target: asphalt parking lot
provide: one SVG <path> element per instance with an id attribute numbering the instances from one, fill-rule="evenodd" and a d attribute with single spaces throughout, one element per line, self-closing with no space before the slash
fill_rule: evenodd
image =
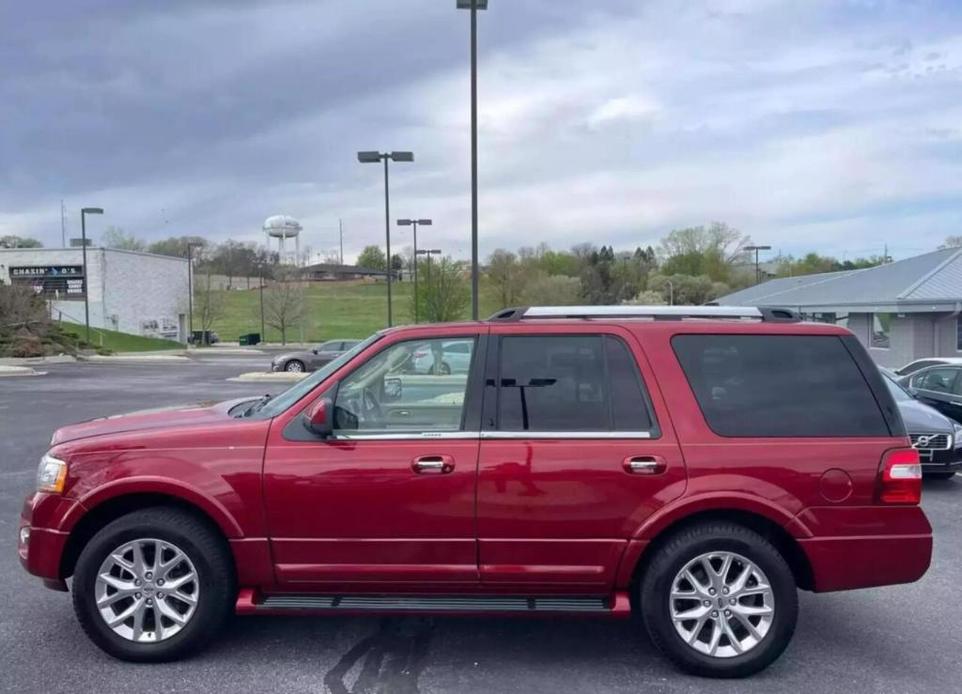
<path id="1" fill-rule="evenodd" d="M 801 594 L 800 622 L 793 642 L 777 664 L 750 680 L 730 682 L 700 680 L 679 674 L 657 654 L 640 626 L 632 622 L 514 619 L 238 618 L 212 648 L 190 660 L 166 665 L 132 665 L 109 659 L 88 641 L 75 620 L 68 595 L 49 591 L 22 570 L 17 559 L 15 537 L 21 502 L 34 485 L 35 468 L 55 428 L 71 422 L 137 409 L 195 401 L 280 392 L 286 385 L 227 382 L 240 372 L 266 368 L 266 357 L 212 355 L 186 363 L 162 364 L 73 363 L 44 366 L 45 376 L 0 379 L 0 600 L 0 690 L 15 692 L 322 692 L 345 693 L 566 692 L 952 692 L 962 690 L 958 629 L 962 614 L 958 575 L 962 562 L 962 476 L 947 482 L 926 482 L 923 502 L 936 533 L 933 567 L 922 581 L 914 585 L 823 595 Z"/>

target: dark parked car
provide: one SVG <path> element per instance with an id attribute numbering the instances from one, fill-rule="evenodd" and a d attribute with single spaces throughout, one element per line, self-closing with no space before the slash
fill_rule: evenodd
<path id="1" fill-rule="evenodd" d="M 360 340 L 329 340 L 310 350 L 298 351 L 279 354 L 272 359 L 271 371 L 281 371 L 296 372 L 315 371 L 343 354 L 358 344 Z"/>
<path id="2" fill-rule="evenodd" d="M 654 644 L 682 669 L 705 676 L 736 677 L 758 672 L 781 655 L 796 629 L 799 588 L 815 593 L 914 582 L 930 567 L 933 532 L 920 505 L 922 470 L 891 394 L 864 347 L 851 332 L 833 325 L 802 322 L 790 311 L 708 306 L 589 306 L 512 309 L 480 322 L 409 326 L 381 332 L 274 398 L 251 398 L 104 418 L 58 429 L 38 468 L 36 491 L 24 501 L 16 549 L 25 568 L 55 589 L 72 590 L 74 610 L 87 635 L 107 653 L 131 661 L 161 661 L 192 655 L 210 640 L 231 614 L 575 616 L 616 619 L 639 614 Z M 406 367 L 417 350 L 440 351 L 451 343 L 463 343 L 471 354 L 467 373 L 411 373 Z M 858 633 L 860 647 L 885 652 L 890 633 Z"/>
<path id="3" fill-rule="evenodd" d="M 899 410 L 913 446 L 919 452 L 923 475 L 937 479 L 951 479 L 962 466 L 962 425 L 917 399 L 884 369 L 880 369 L 886 378 L 886 382 Z"/>
<path id="4" fill-rule="evenodd" d="M 906 376 L 899 377 L 898 382 L 902 385 L 918 400 L 934 408 L 946 416 L 957 422 L 962 422 L 962 365 L 939 365 L 925 368 Z"/>
<path id="5" fill-rule="evenodd" d="M 962 358 L 952 357 L 932 357 L 917 359 L 893 371 L 900 376 L 904 376 L 909 375 L 927 367 L 939 365 L 962 365 Z"/>

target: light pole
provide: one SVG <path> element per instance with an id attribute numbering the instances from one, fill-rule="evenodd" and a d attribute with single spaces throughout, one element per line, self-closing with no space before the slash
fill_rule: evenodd
<path id="1" fill-rule="evenodd" d="M 478 186 L 477 137 L 477 10 L 487 10 L 488 0 L 457 0 L 457 8 L 470 10 L 470 16 L 471 106 L 471 165 L 472 187 L 472 264 L 471 273 L 472 295 L 472 320 L 478 320 L 479 282 L 478 247 Z"/>
<path id="2" fill-rule="evenodd" d="M 383 153 L 376 151 L 361 151 L 356 154 L 360 163 L 378 163 L 383 160 L 384 166 L 385 212 L 386 246 L 387 288 L 388 312 L 388 327 L 392 326 L 393 322 L 392 303 L 392 278 L 393 270 L 391 261 L 390 236 L 389 170 L 389 161 L 402 162 L 414 162 L 414 156 L 412 152 L 406 151 Z"/>
<path id="3" fill-rule="evenodd" d="M 772 247 L 768 245 L 753 245 L 749 246 L 746 246 L 743 250 L 750 252 L 754 250 L 755 256 L 755 275 L 756 283 L 757 285 L 760 281 L 759 251 L 766 250 L 771 250 Z"/>
<path id="4" fill-rule="evenodd" d="M 202 244 L 187 243 L 188 279 L 188 301 L 189 305 L 188 328 L 188 346 L 193 338 L 193 305 L 192 301 L 193 297 L 192 288 L 192 248 Z"/>
<path id="5" fill-rule="evenodd" d="M 666 279 L 666 282 L 669 288 L 669 306 L 673 306 L 673 281 Z"/>
<path id="6" fill-rule="evenodd" d="M 396 223 L 400 226 L 413 226 L 414 266 L 414 322 L 418 324 L 418 267 L 417 258 L 418 254 L 417 239 L 417 230 L 419 225 L 424 226 L 429 226 L 433 224 L 432 219 L 399 219 Z"/>
<path id="7" fill-rule="evenodd" d="M 102 215 L 105 211 L 101 208 L 86 207 L 81 209 L 82 235 L 81 237 L 84 279 L 84 297 L 85 319 L 85 340 L 88 345 L 90 344 L 89 298 L 89 288 L 90 286 L 87 269 L 87 243 L 85 229 L 85 216 L 88 214 Z"/>

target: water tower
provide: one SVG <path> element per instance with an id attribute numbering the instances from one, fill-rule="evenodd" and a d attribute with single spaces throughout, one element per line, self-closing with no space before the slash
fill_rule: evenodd
<path id="1" fill-rule="evenodd" d="M 263 230 L 268 238 L 268 249 L 270 249 L 270 238 L 278 238 L 278 245 L 279 259 L 281 263 L 290 262 L 298 265 L 300 261 L 299 235 L 302 230 L 301 224 L 291 216 L 285 215 L 275 215 L 266 219 L 263 225 Z M 295 245 L 293 256 L 285 250 L 285 240 L 293 237 Z"/>

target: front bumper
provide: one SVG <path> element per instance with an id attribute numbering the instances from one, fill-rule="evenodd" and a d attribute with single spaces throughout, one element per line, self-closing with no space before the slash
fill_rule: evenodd
<path id="1" fill-rule="evenodd" d="M 69 531 L 62 524 L 80 502 L 53 494 L 36 493 L 27 497 L 22 508 L 18 531 L 18 554 L 21 564 L 30 574 L 41 577 L 48 581 L 56 581 L 62 578 L 60 571 L 62 556 L 69 537 Z"/>
<path id="2" fill-rule="evenodd" d="M 927 450 L 923 449 L 919 451 L 923 473 L 928 472 L 949 472 L 962 470 L 962 449 L 953 449 L 943 450 Z"/>

